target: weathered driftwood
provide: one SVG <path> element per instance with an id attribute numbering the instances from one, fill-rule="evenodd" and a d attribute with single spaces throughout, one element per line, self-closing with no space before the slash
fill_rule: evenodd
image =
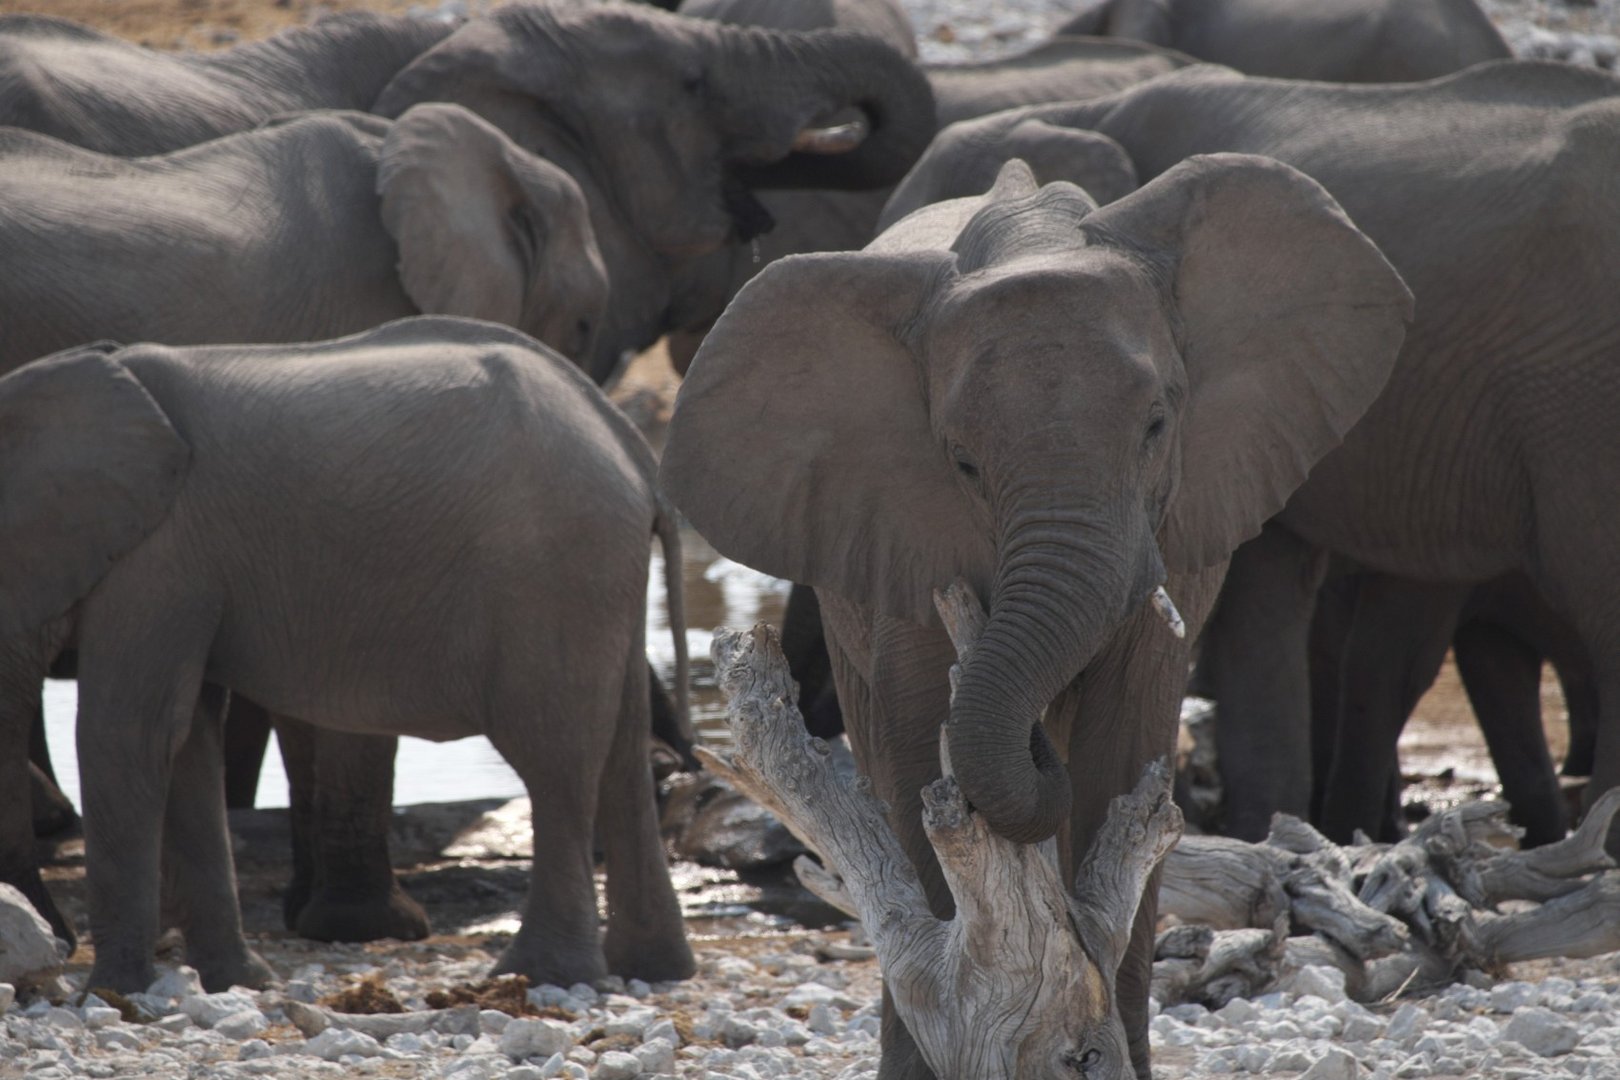
<path id="1" fill-rule="evenodd" d="M 1266 843 L 1250 844 L 1210 837 L 1187 837 L 1166 861 L 1160 912 L 1230 932 L 1270 935 L 1272 950 L 1247 939 L 1235 939 L 1230 948 L 1246 947 L 1254 957 L 1281 958 L 1270 967 L 1281 983 L 1305 965 L 1327 965 L 1345 972 L 1347 992 L 1359 1001 L 1380 1000 L 1395 993 L 1444 985 L 1468 970 L 1498 971 L 1506 963 L 1555 956 L 1589 956 L 1620 949 L 1620 875 L 1603 845 L 1620 804 L 1620 788 L 1599 799 L 1578 830 L 1564 841 L 1526 852 L 1505 848 L 1518 834 L 1507 822 L 1507 805 L 1496 801 L 1470 803 L 1433 816 L 1405 840 L 1393 845 L 1356 844 L 1342 849 L 1300 820 L 1278 814 Z M 1257 960 L 1228 974 L 1215 965 L 1213 942 L 1207 955 L 1184 956 L 1162 941 L 1154 982 L 1161 1001 L 1193 1000 L 1214 1005 L 1246 979 L 1253 993 L 1266 966 Z M 1495 908 L 1504 901 L 1516 901 L 1518 909 L 1502 915 Z M 1285 938 L 1289 922 L 1297 936 Z"/>
<path id="2" fill-rule="evenodd" d="M 306 1038 L 311 1038 L 328 1028 L 352 1030 L 368 1035 L 380 1041 L 401 1033 L 419 1034 L 430 1031 L 445 1035 L 472 1034 L 478 1031 L 478 1005 L 468 1005 L 445 1009 L 395 1013 L 366 1014 L 344 1013 L 290 999 L 283 1004 L 288 1018 Z"/>
<path id="3" fill-rule="evenodd" d="M 825 745 L 805 734 L 775 631 L 762 624 L 747 633 L 716 631 L 713 647 L 718 683 L 726 694 L 735 750 L 726 756 L 703 753 L 706 763 L 776 812 L 825 862 L 825 869 L 806 871 L 807 887 L 862 919 L 895 1004 L 930 1068 L 944 1080 L 1063 1075 L 1122 1057 L 1126 1044 L 1111 990 L 1145 883 L 1180 833 L 1181 817 L 1170 797 L 1171 774 L 1163 763 L 1149 769 L 1133 793 L 1115 799 L 1105 824 L 1079 870 L 1073 894 L 1063 886 L 1054 842 L 1029 847 L 1000 838 L 968 807 L 944 759 L 944 777 L 924 790 L 924 826 L 955 902 L 954 919 L 934 918 L 915 872 L 864 778 L 852 783 L 828 767 Z M 971 650 L 983 611 L 964 583 L 935 598 L 961 659 Z"/>

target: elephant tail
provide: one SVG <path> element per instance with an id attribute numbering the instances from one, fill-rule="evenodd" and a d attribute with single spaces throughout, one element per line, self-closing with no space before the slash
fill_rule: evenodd
<path id="1" fill-rule="evenodd" d="M 672 635 L 675 660 L 674 681 L 676 723 L 689 745 L 695 743 L 695 733 L 691 724 L 689 693 L 689 661 L 682 577 L 682 553 L 677 516 L 660 495 L 654 530 L 660 541 L 664 558 L 664 578 L 669 629 Z"/>

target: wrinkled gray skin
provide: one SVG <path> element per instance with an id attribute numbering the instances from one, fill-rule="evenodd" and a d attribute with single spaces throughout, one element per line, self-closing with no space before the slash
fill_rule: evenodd
<path id="1" fill-rule="evenodd" d="M 185 344 L 309 341 L 362 331 L 385 321 L 424 312 L 483 318 L 519 327 L 577 360 L 588 357 L 607 302 L 608 285 L 579 188 L 563 171 L 520 149 L 488 123 L 457 106 L 429 103 L 392 122 L 361 113 L 312 114 L 170 154 L 138 159 L 108 157 L 29 132 L 0 131 L 0 305 L 11 314 L 0 340 L 0 373 L 45 354 L 98 338 Z M 320 937 L 422 937 L 427 917 L 394 885 L 385 847 L 365 860 L 352 851 L 330 863 L 376 884 L 374 903 L 360 904 L 351 880 L 348 916 L 332 910 L 331 898 L 302 916 L 310 888 L 293 889 L 291 920 Z M 4 679 L 0 724 L 39 727 L 40 685 L 22 676 Z M 0 860 L 0 876 L 41 901 L 31 845 L 11 844 Z M 74 933 L 47 900 L 40 907 L 66 941 Z M 392 747 L 384 744 L 361 756 L 364 764 L 392 761 Z"/>
<path id="2" fill-rule="evenodd" d="M 1087 847 L 1112 797 L 1132 787 L 1144 764 L 1171 751 L 1191 641 L 1174 638 L 1145 601 L 1164 582 L 1195 635 L 1212 603 L 1229 553 L 1278 509 L 1315 460 L 1334 446 L 1382 386 L 1401 340 L 1411 298 L 1387 263 L 1312 180 L 1263 158 L 1201 157 L 1101 211 L 1078 188 L 1058 182 L 1036 190 L 1026 168 L 1014 161 L 989 196 L 936 205 L 907 218 L 860 252 L 799 256 L 778 261 L 742 291 L 707 339 L 680 392 L 661 468 L 665 489 L 704 536 L 732 558 L 817 589 L 852 745 L 941 913 L 950 901 L 920 823 L 920 790 L 938 774 L 941 722 L 961 790 L 998 833 L 1029 843 L 1058 832 L 1068 865 Z M 1145 897 L 1116 993 L 1131 1052 L 1097 1031 L 1107 1064 L 1089 1076 L 1148 1075 L 1146 1004 L 1157 885 Z M 955 653 L 932 613 L 931 590 L 962 575 L 988 603 L 989 621 L 951 699 L 947 674 Z M 927 1076 L 903 1028 L 887 1024 L 882 1077 Z"/>
<path id="3" fill-rule="evenodd" d="M 1425 80 L 1453 73 L 1480 62 L 1511 57 L 1510 49 L 1475 0 L 1136 0 L 1085 0 L 1077 16 L 1061 27 L 1058 33 L 1120 37 L 1156 44 L 1255 75 L 1339 82 L 1400 82 Z"/>
<path id="4" fill-rule="evenodd" d="M 832 31 L 780 33 L 681 18 L 646 6 L 559 1 L 510 4 L 446 33 L 404 20 L 372 19 L 326 21 L 222 54 L 206 64 L 121 43 L 59 20 L 0 21 L 0 120 L 125 155 L 173 149 L 247 126 L 290 108 L 359 107 L 393 118 L 418 102 L 445 100 L 464 105 L 570 174 L 584 191 L 616 291 L 589 370 L 599 382 L 610 376 L 624 350 L 645 347 L 672 325 L 668 259 L 688 257 L 760 234 L 770 221 L 751 190 L 784 186 L 868 189 L 897 181 L 933 133 L 933 102 L 926 82 L 904 56 L 868 37 Z M 834 153 L 795 150 L 800 133 L 854 109 L 870 118 L 871 135 L 857 147 Z M 257 89 L 290 80 L 309 91 L 297 100 Z M 356 98 L 354 69 L 372 70 L 372 57 L 381 74 Z M 357 62 L 351 24 L 371 27 Z"/>
<path id="5" fill-rule="evenodd" d="M 1348 843 L 1356 828 L 1382 841 L 1400 839 L 1404 823 L 1388 809 L 1400 810 L 1400 775 L 1395 744 L 1411 711 L 1438 674 L 1448 648 L 1454 649 L 1458 670 L 1476 714 L 1515 822 L 1526 830 L 1522 842 L 1531 847 L 1562 839 L 1569 824 L 1541 720 L 1541 669 L 1544 658 L 1556 668 L 1568 703 L 1572 733 L 1570 764 L 1580 766 L 1598 709 L 1590 659 L 1572 627 L 1546 604 L 1526 577 L 1516 572 L 1477 586 L 1414 582 L 1388 575 L 1361 573 L 1330 582 L 1319 592 L 1311 631 L 1312 669 L 1313 818 L 1331 839 Z M 1378 797 L 1385 785 L 1392 787 L 1387 798 Z"/>
<path id="6" fill-rule="evenodd" d="M 491 125 L 458 106 L 420 105 L 394 123 L 361 112 L 312 114 L 169 154 L 135 160 L 106 156 L 29 132 L 0 131 L 0 184 L 8 194 L 0 208 L 0 306 L 11 313 L 0 346 L 0 372 L 95 337 L 180 344 L 307 341 L 353 333 L 396 318 L 427 312 L 480 318 L 515 326 L 581 362 L 589 357 L 608 302 L 608 283 L 579 187 L 555 165 L 521 150 Z"/>
<path id="7" fill-rule="evenodd" d="M 242 940 L 223 808 L 216 686 L 235 687 L 276 714 L 359 734 L 411 734 L 440 740 L 484 733 L 524 779 L 537 810 L 535 874 L 522 927 L 497 967 L 562 985 L 614 971 L 650 979 L 685 977 L 693 968 L 658 835 L 647 754 L 648 694 L 643 646 L 648 540 L 656 533 L 678 566 L 678 534 L 655 493 L 652 456 L 629 422 L 571 365 L 520 334 L 488 323 L 419 317 L 332 342 L 286 346 L 89 346 L 57 354 L 0 379 L 0 455 L 10 487 L 1 511 L 0 645 L 12 665 L 65 644 L 77 647 L 89 915 L 98 950 L 88 984 L 137 991 L 152 981 L 161 856 L 180 908 L 189 957 L 209 989 L 263 984 L 271 973 Z M 592 820 L 607 851 L 609 928 L 600 939 L 592 874 Z M 27 754 L 6 751 L 5 769 L 22 769 Z M 27 732 L 6 728 L 19 750 Z"/>
<path id="8" fill-rule="evenodd" d="M 795 190 L 766 192 L 759 197 L 777 223 L 773 231 L 748 245 L 730 248 L 677 266 L 669 348 L 675 371 L 684 373 L 709 327 L 741 287 L 770 262 L 789 254 L 858 249 L 876 235 L 891 188 L 865 193 Z M 1024 54 L 1003 60 L 963 65 L 932 65 L 923 69 L 933 90 L 939 125 L 1020 105 L 1096 97 L 1193 62 L 1171 51 L 1134 43 L 1075 39 L 1055 39 Z M 900 5 L 890 0 L 691 0 L 680 7 L 681 14 L 731 23 L 779 28 L 825 26 L 874 34 L 908 56 L 915 56 L 916 33 Z M 1031 137 L 1007 153 L 1025 159 L 1042 182 L 1063 179 L 1088 183 L 1091 172 L 1076 173 L 1076 152 Z M 933 201 L 986 192 L 1005 157 L 993 163 L 986 174 L 973 174 L 970 182 L 941 183 Z M 1112 187 L 1092 194 L 1109 200 L 1131 188 Z M 1109 163 L 1105 175 L 1116 178 L 1118 167 Z"/>
<path id="9" fill-rule="evenodd" d="M 1340 449 L 1325 458 L 1264 536 L 1235 555 L 1209 642 L 1224 648 L 1218 751 L 1228 769 L 1227 828 L 1241 837 L 1263 837 L 1273 810 L 1304 814 L 1310 805 L 1306 637 L 1327 552 L 1370 570 L 1432 584 L 1483 582 L 1513 570 L 1523 571 L 1592 657 L 1599 714 L 1589 799 L 1620 782 L 1620 522 L 1608 493 L 1620 484 L 1620 460 L 1606 434 L 1620 405 L 1620 379 L 1611 368 L 1620 333 L 1605 284 L 1620 275 L 1620 245 L 1612 184 L 1620 124 L 1620 79 L 1562 64 L 1505 61 L 1416 86 L 1355 87 L 1250 79 L 1195 68 L 1094 103 L 1036 110 L 1047 121 L 1095 130 L 1119 141 L 1144 179 L 1169 168 L 1184 155 L 1225 150 L 1272 155 L 1315 176 L 1386 253 L 1418 296 L 1417 318 L 1387 390 Z"/>

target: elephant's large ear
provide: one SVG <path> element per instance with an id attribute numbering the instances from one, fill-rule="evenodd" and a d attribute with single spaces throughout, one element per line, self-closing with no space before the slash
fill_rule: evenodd
<path id="1" fill-rule="evenodd" d="M 949 254 L 842 252 L 787 257 L 769 266 L 737 295 L 700 348 L 680 392 L 663 457 L 661 478 L 669 494 L 698 530 L 726 555 L 771 574 L 855 597 L 885 613 L 923 623 L 933 623 L 932 589 L 960 574 L 987 596 L 994 562 L 990 531 L 968 500 L 929 422 L 922 372 L 901 335 L 952 269 Z"/>
<path id="2" fill-rule="evenodd" d="M 0 636 L 33 630 L 65 612 L 95 586 L 114 560 L 136 546 L 163 520 L 190 464 L 190 451 L 142 385 L 106 353 L 111 346 L 89 346 L 36 361 L 0 379 Z"/>
<path id="3" fill-rule="evenodd" d="M 544 59 L 548 54 L 537 47 L 526 51 L 518 45 L 536 44 L 522 29 L 529 24 L 520 10 L 471 20 L 406 65 L 387 83 L 370 111 L 386 117 L 398 117 L 415 104 L 434 101 L 462 100 L 481 82 L 490 88 L 544 99 L 560 89 L 555 83 L 555 70 Z"/>
<path id="4" fill-rule="evenodd" d="M 1291 167 L 1267 158 L 1223 153 L 1189 159 L 1127 198 L 1092 215 L 1084 227 L 1122 243 L 1142 245 L 1151 261 L 1170 268 L 1189 392 L 1181 427 L 1182 479 L 1166 520 L 1163 557 L 1171 571 L 1192 571 L 1218 562 L 1280 510 L 1317 461 L 1337 446 L 1382 390 L 1391 372 L 1413 310 L 1411 294 L 1392 266 L 1319 184 Z"/>
<path id="5" fill-rule="evenodd" d="M 521 151 L 495 127 L 458 105 L 427 104 L 414 107 L 394 123 L 384 143 L 377 177 L 383 223 L 398 244 L 400 281 L 413 303 L 424 313 L 466 316 L 519 326 L 532 277 L 538 272 L 558 221 L 567 217 L 570 227 L 588 229 L 584 198 L 571 178 L 541 159 Z M 575 213 L 561 212 L 566 203 Z"/>

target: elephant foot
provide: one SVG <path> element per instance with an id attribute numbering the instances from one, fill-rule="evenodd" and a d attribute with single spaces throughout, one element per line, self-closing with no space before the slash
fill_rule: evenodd
<path id="1" fill-rule="evenodd" d="M 254 951 L 245 947 L 229 958 L 219 958 L 197 955 L 195 950 L 188 950 L 187 960 L 197 971 L 205 991 L 212 993 L 227 990 L 234 986 L 243 986 L 255 989 L 262 989 L 278 978 L 273 968 Z"/>
<path id="2" fill-rule="evenodd" d="M 622 947 L 609 932 L 604 947 L 608 969 L 614 974 L 627 978 L 637 978 L 647 982 L 677 981 L 689 978 L 696 972 L 695 960 L 684 935 L 671 941 L 625 943 Z"/>
<path id="3" fill-rule="evenodd" d="M 424 909 L 395 882 L 385 896 L 354 899 L 337 898 L 317 892 L 298 911 L 293 929 L 302 937 L 324 942 L 364 942 L 387 938 L 412 941 L 427 937 L 431 931 L 429 919 Z"/>
<path id="4" fill-rule="evenodd" d="M 531 942 L 523 942 L 520 932 L 492 969 L 491 975 L 520 974 L 527 977 L 531 986 L 547 984 L 565 987 L 580 983 L 593 985 L 609 973 L 597 942 L 566 950 L 544 949 Z"/>

